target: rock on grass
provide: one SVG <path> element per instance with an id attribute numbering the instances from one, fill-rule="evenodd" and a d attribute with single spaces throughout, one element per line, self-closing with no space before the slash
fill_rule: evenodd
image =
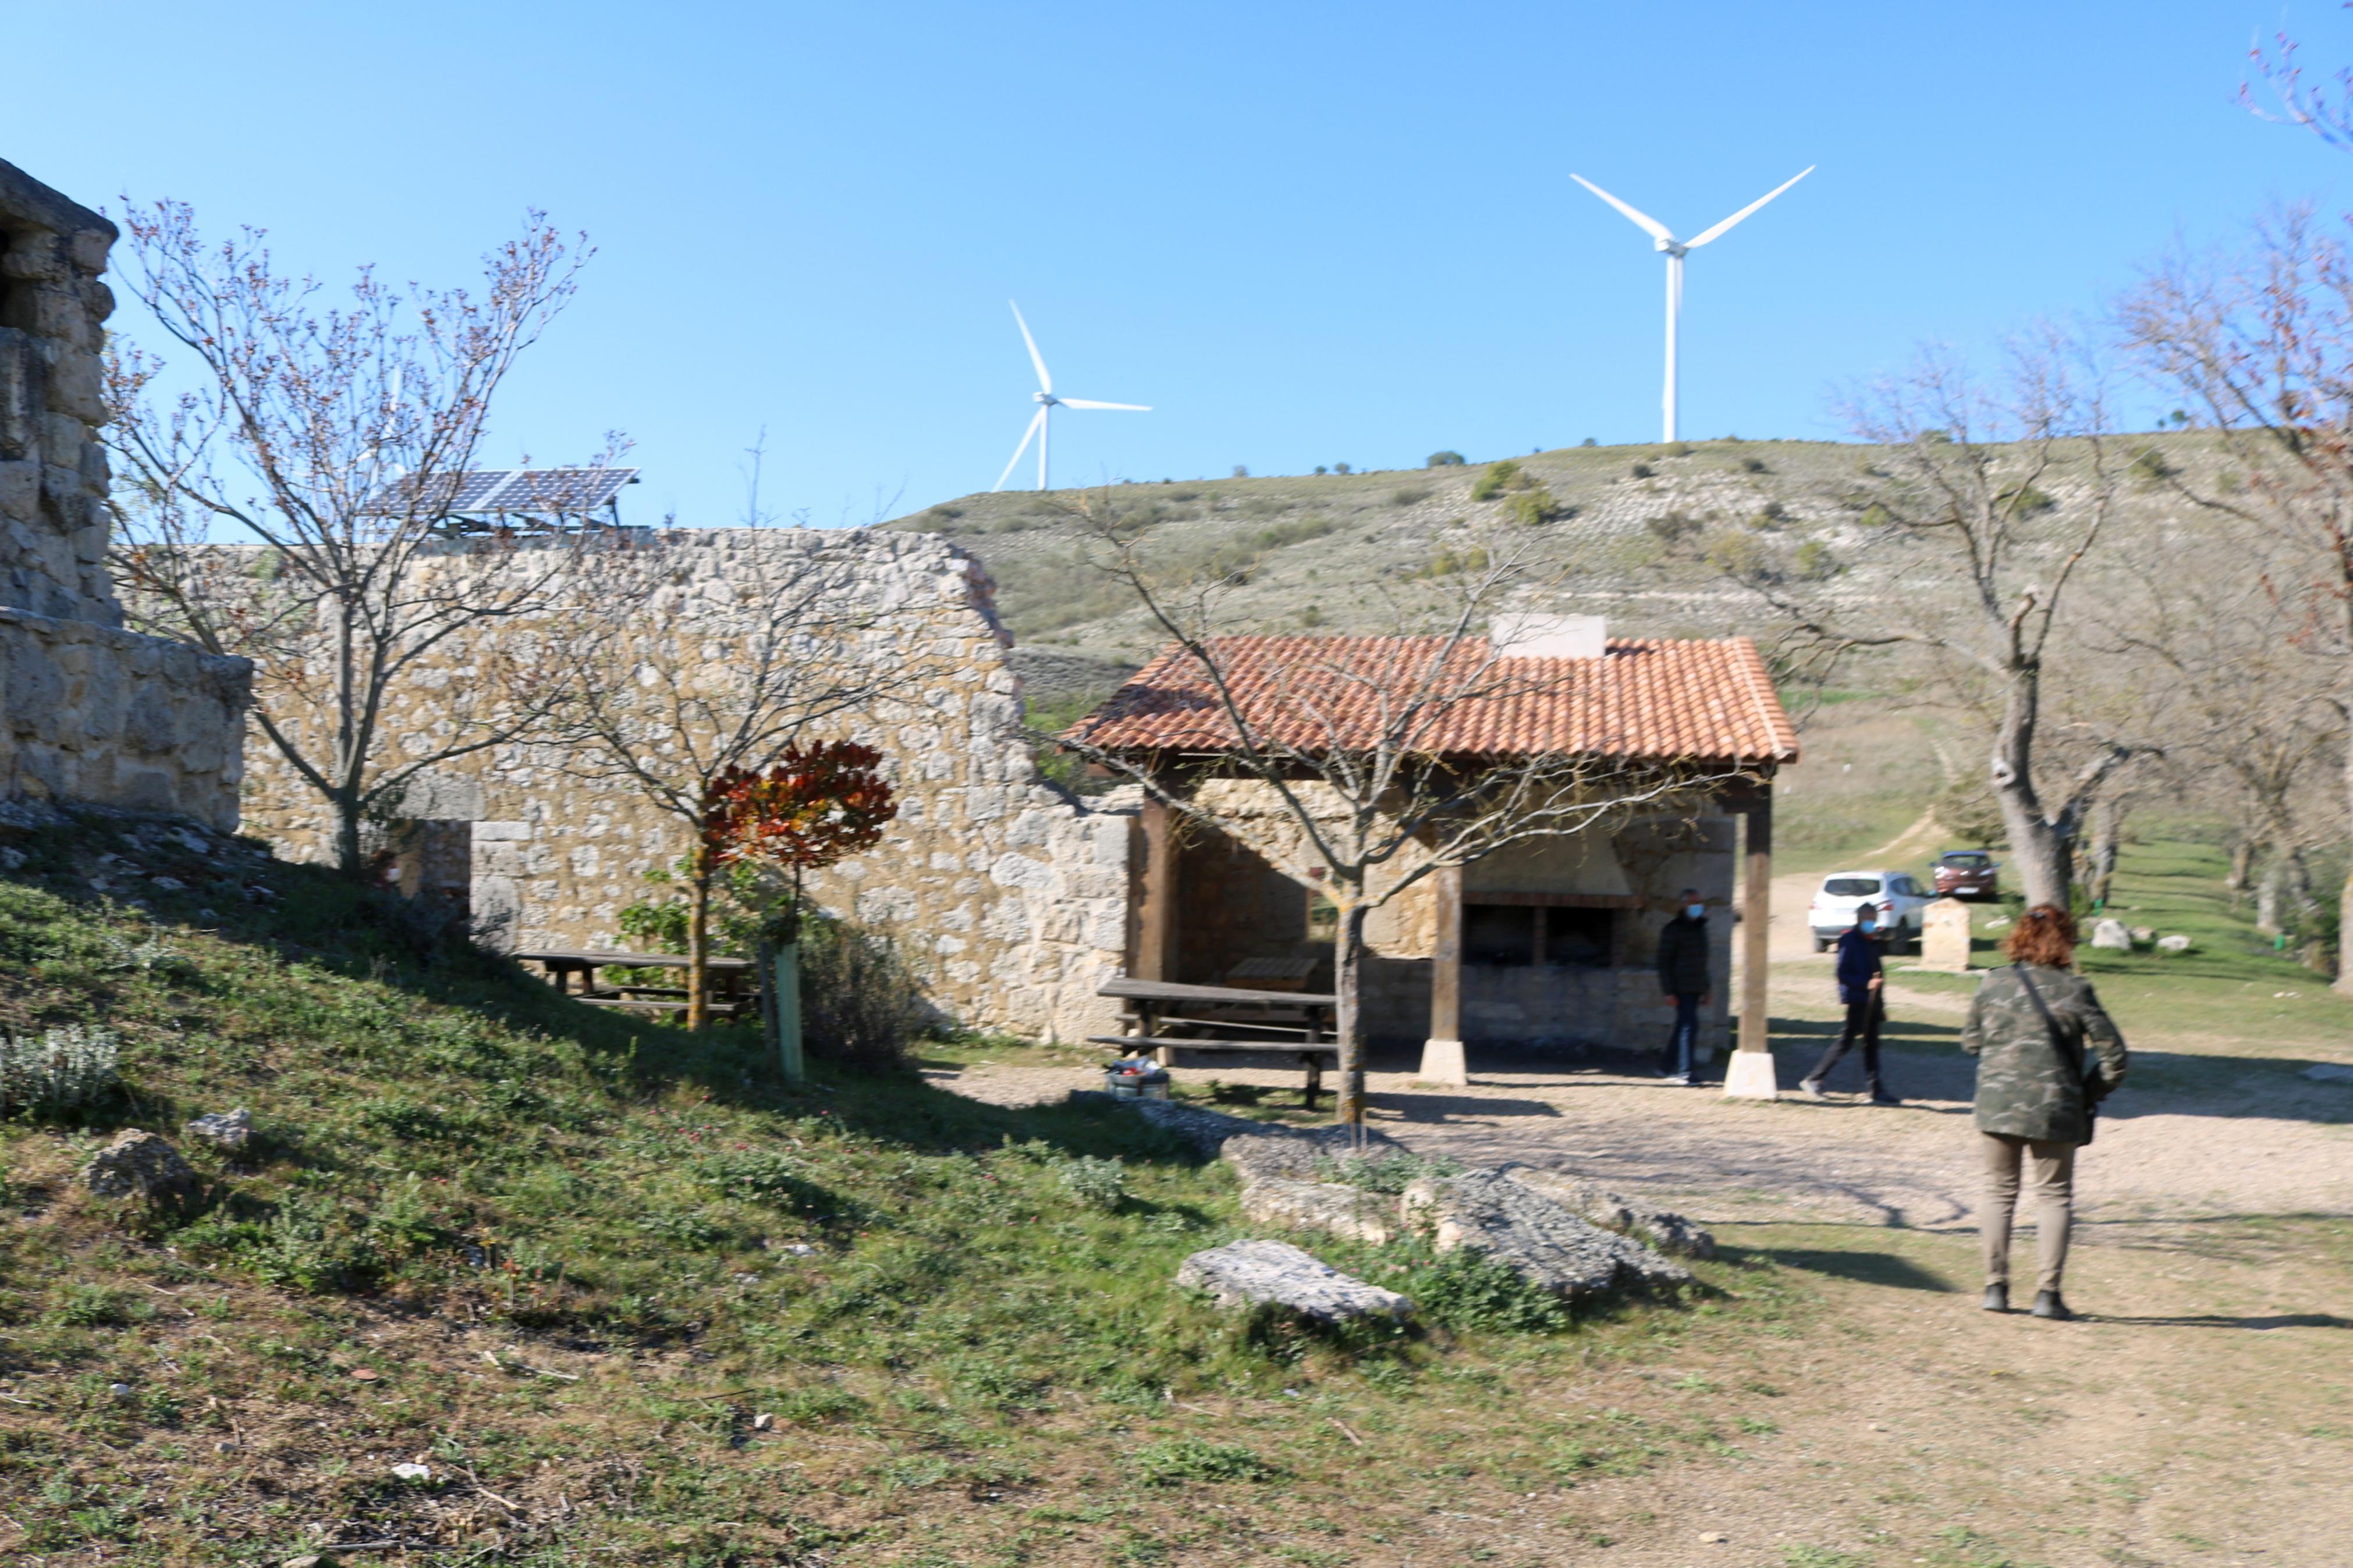
<path id="1" fill-rule="evenodd" d="M 1209 1291 L 1222 1307 L 1278 1304 L 1327 1322 L 1378 1316 L 1403 1321 L 1412 1316 L 1415 1305 L 1409 1298 L 1340 1273 L 1297 1247 L 1272 1240 L 1245 1240 L 1192 1254 L 1184 1260 L 1176 1275 L 1178 1284 Z"/>
<path id="2" fill-rule="evenodd" d="M 1472 1248 L 1514 1269 L 1530 1282 L 1573 1301 L 1622 1288 L 1673 1289 L 1693 1282 L 1689 1271 L 1639 1242 L 1592 1225 L 1554 1199 L 1496 1171 L 1475 1170 L 1459 1175 L 1416 1182 L 1406 1189 L 1402 1204 L 1408 1219 L 1427 1226 L 1437 1251 Z"/>
<path id="3" fill-rule="evenodd" d="M 1377 1244 L 1385 1243 L 1398 1235 L 1397 1206 L 1393 1200 L 1362 1188 L 1339 1184 L 1306 1182 L 1282 1176 L 1266 1176 L 1251 1183 L 1242 1193 L 1240 1207 L 1243 1216 L 1256 1223 L 1289 1229 L 1314 1231 Z"/>
<path id="4" fill-rule="evenodd" d="M 137 1196 L 156 1204 L 178 1203 L 195 1195 L 198 1183 L 195 1171 L 169 1142 L 152 1132 L 125 1129 L 108 1148 L 94 1157 L 83 1173 L 88 1190 L 102 1197 Z"/>
<path id="5" fill-rule="evenodd" d="M 1713 1234 L 1686 1217 L 1625 1196 L 1582 1178 L 1514 1163 L 1498 1167 L 1501 1173 L 1561 1204 L 1577 1215 L 1603 1229 L 1633 1237 L 1667 1255 L 1711 1259 L 1715 1254 Z"/>

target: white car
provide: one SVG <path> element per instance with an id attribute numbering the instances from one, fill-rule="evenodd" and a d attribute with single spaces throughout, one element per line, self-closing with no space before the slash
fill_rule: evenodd
<path id="1" fill-rule="evenodd" d="M 1893 952 L 1916 951 L 1925 919 L 1924 910 L 1934 897 L 1907 874 L 1880 869 L 1837 871 L 1825 877 L 1811 903 L 1808 916 L 1815 952 L 1825 952 L 1855 923 L 1859 908 L 1867 902 L 1876 909 L 1883 940 Z"/>

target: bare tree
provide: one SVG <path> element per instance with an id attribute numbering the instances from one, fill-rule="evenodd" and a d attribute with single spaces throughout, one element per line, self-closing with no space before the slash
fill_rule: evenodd
<path id="1" fill-rule="evenodd" d="M 2013 347 L 2003 384 L 1985 386 L 1944 351 L 1925 351 L 1908 373 L 1868 384 L 1842 398 L 1840 411 L 1853 435 L 1875 447 L 1862 492 L 1843 498 L 1855 516 L 1833 546 L 1847 575 L 1811 569 L 1826 542 L 1784 534 L 1716 555 L 1718 566 L 1768 603 L 1785 619 L 1788 658 L 1820 669 L 1856 649 L 1920 649 L 1952 688 L 1966 689 L 1988 713 L 1988 774 L 2030 902 L 2068 903 L 2074 845 L 2107 778 L 2145 746 L 2117 733 L 2075 733 L 2055 745 L 2051 667 L 2074 607 L 2068 595 L 2075 573 L 2098 545 L 2116 507 L 2117 479 L 2098 384 L 2081 376 L 2068 345 L 2048 335 Z M 1853 579 L 1869 576 L 1869 595 L 1853 592 Z M 2054 768 L 2053 752 L 2074 753 Z"/>
<path id="2" fill-rule="evenodd" d="M 1641 813 L 1690 810 L 1741 773 L 1582 750 L 1536 750 L 1480 742 L 1501 721 L 1540 706 L 1563 685 L 1557 663 L 1499 656 L 1487 624 L 1545 586 L 1533 571 L 1529 536 L 1497 533 L 1450 543 L 1444 559 L 1455 568 L 1434 579 L 1364 584 L 1366 599 L 1387 604 L 1393 635 L 1369 637 L 1285 637 L 1274 658 L 1230 610 L 1231 593 L 1247 568 L 1161 569 L 1145 550 L 1142 531 L 1120 525 L 1105 500 L 1082 503 L 1072 519 L 1087 539 L 1092 565 L 1134 596 L 1151 626 L 1173 643 L 1174 679 L 1193 710 L 1187 721 L 1144 744 L 1122 735 L 1128 715 L 1116 700 L 1054 742 L 1144 788 L 1152 801 L 1253 849 L 1283 874 L 1314 888 L 1335 905 L 1339 1121 L 1360 1123 L 1365 1116 L 1365 1045 L 1361 990 L 1367 916 L 1427 878 L 1543 837 L 1571 834 Z"/>
<path id="3" fill-rule="evenodd" d="M 328 808 L 335 864 L 353 874 L 364 866 L 364 828 L 371 817 L 395 813 L 420 773 L 528 731 L 560 689 L 522 638 L 501 643 L 492 624 L 528 618 L 546 607 L 572 557 L 560 540 L 451 539 L 442 527 L 457 479 L 473 465 L 497 393 L 521 356 L 572 297 L 582 262 L 536 213 L 520 236 L 486 258 L 483 292 L 391 289 L 364 267 L 344 306 L 325 305 L 320 283 L 278 273 L 259 229 L 208 247 L 187 205 L 167 201 L 128 212 L 130 288 L 186 358 L 172 376 L 156 355 L 120 341 L 107 362 L 118 491 L 113 568 L 142 627 L 256 661 L 254 719 L 287 765 Z M 454 637 L 482 650 L 474 681 L 437 697 L 438 721 L 420 748 L 386 755 L 386 714 L 420 675 L 420 663 Z"/>
<path id="4" fill-rule="evenodd" d="M 553 724 L 575 777 L 632 789 L 681 826 L 687 905 L 689 1026 L 703 1027 L 711 911 L 724 858 L 710 851 L 709 833 L 726 813 L 728 781 L 775 768 L 795 744 L 846 731 L 913 678 L 893 653 L 901 623 L 920 612 L 887 616 L 873 608 L 855 580 L 856 564 L 814 532 L 744 529 L 665 531 L 646 543 L 616 545 L 593 556 L 554 636 L 554 651 L 570 671 L 571 689 Z"/>
<path id="5" fill-rule="evenodd" d="M 2348 733 L 2341 778 L 2347 820 L 2353 820 L 2353 262 L 2339 229 L 2324 229 L 2307 208 L 2288 208 L 2265 218 L 2245 255 L 2221 261 L 2177 255 L 2148 273 L 2121 309 L 2123 326 L 2150 371 L 2196 407 L 2226 461 L 2210 484 L 2187 472 L 2170 479 L 2178 493 L 2217 517 L 2232 521 L 2279 553 L 2262 584 L 2276 612 L 2279 637 L 2319 661 L 2317 686 Z M 2342 887 L 2337 991 L 2353 996 L 2353 875 Z"/>

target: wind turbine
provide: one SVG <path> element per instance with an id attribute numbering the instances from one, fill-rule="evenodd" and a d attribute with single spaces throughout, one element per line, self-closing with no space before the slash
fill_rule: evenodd
<path id="1" fill-rule="evenodd" d="M 1009 301 L 1039 382 L 1039 390 L 1032 396 L 1039 406 L 1022 438 L 993 489 L 1001 491 L 1034 436 L 1038 442 L 1038 489 L 1048 489 L 1048 467 L 1050 410 L 1056 406 L 1081 409 L 1150 412 L 1149 406 L 1057 396 L 1053 392 L 1051 378 L 1017 304 Z"/>
<path id="2" fill-rule="evenodd" d="M 1683 260 L 1687 252 L 1713 241 L 1813 172 L 1812 164 L 1798 175 L 1688 241 L 1678 241 L 1661 223 L 1572 172 L 1571 177 L 1651 236 L 1656 248 L 1667 257 L 1665 363 L 1662 440 L 1677 441 L 1677 382 L 1679 315 L 1683 290 Z"/>

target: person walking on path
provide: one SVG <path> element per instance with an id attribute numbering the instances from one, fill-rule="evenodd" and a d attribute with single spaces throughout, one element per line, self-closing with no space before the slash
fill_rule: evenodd
<path id="1" fill-rule="evenodd" d="M 2073 1316 L 2062 1299 L 2062 1277 L 2070 1241 L 2073 1163 L 2077 1148 L 2092 1141 L 2096 1104 L 2123 1083 L 2128 1062 L 2127 1047 L 2087 982 L 2070 969 L 2077 932 L 2068 911 L 2048 904 L 2036 906 L 2019 920 L 2004 944 L 2012 965 L 1991 971 L 1980 985 L 1961 1037 L 1961 1048 L 1978 1058 L 1975 1111 L 1986 1173 L 1985 1208 L 1980 1226 L 1987 1280 L 1984 1310 L 2009 1310 L 2009 1245 L 2023 1166 L 2036 1202 L 2038 1274 L 2034 1317 L 2064 1321 Z"/>
<path id="2" fill-rule="evenodd" d="M 1871 1104 L 1895 1105 L 1901 1102 L 1883 1089 L 1879 1049 L 1885 1016 L 1883 970 L 1875 907 L 1866 902 L 1858 906 L 1856 922 L 1838 939 L 1835 976 L 1840 1000 L 1846 1009 L 1842 1032 L 1799 1086 L 1805 1096 L 1817 1100 L 1825 1099 L 1822 1086 L 1830 1071 L 1859 1038 L 1862 1046 L 1865 1093 Z"/>
<path id="3" fill-rule="evenodd" d="M 1712 982 L 1705 905 L 1697 890 L 1687 887 L 1680 891 L 1678 913 L 1661 930 L 1657 951 L 1656 968 L 1665 1005 L 1675 1008 L 1674 1025 L 1662 1058 L 1661 1074 L 1689 1087 L 1699 1083 L 1695 1064 L 1700 1012 L 1712 999 Z"/>

